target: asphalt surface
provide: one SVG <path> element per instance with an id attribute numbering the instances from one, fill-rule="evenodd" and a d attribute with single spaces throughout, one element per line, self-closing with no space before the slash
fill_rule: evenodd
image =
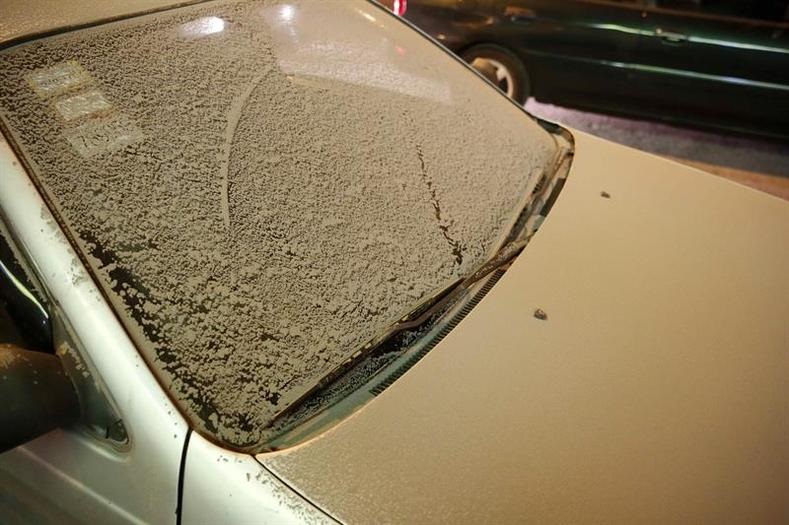
<path id="1" fill-rule="evenodd" d="M 642 120 L 628 119 L 575 110 L 539 103 L 530 98 L 525 108 L 533 114 L 612 141 L 664 156 L 771 194 L 789 201 L 789 145 L 756 138 L 736 136 L 685 128 Z"/>

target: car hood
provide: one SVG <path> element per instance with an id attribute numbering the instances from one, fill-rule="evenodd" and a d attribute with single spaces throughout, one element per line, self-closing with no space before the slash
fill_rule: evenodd
<path id="1" fill-rule="evenodd" d="M 576 156 L 566 185 L 544 226 L 502 279 L 466 319 L 410 371 L 368 405 L 326 433 L 290 450 L 257 456 L 262 463 L 328 513 L 346 522 L 556 522 L 785 522 L 789 521 L 789 250 L 789 203 L 665 160 L 576 132 Z M 548 315 L 544 321 L 534 316 L 538 307 Z"/>

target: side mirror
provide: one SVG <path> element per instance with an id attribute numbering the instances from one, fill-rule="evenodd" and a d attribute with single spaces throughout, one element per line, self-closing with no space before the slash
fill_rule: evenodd
<path id="1" fill-rule="evenodd" d="M 64 371 L 59 358 L 53 355 L 24 349 L 11 344 L 0 344 L 0 453 L 13 448 L 48 432 L 54 428 L 76 422 L 80 415 L 79 401 L 74 386 Z"/>

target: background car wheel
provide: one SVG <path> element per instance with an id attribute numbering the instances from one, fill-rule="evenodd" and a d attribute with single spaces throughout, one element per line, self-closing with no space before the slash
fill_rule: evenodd
<path id="1" fill-rule="evenodd" d="M 501 89 L 507 95 L 522 104 L 526 101 L 530 93 L 528 76 L 525 66 L 513 53 L 504 48 L 493 45 L 485 44 L 472 47 L 462 53 L 462 58 L 474 67 Z"/>

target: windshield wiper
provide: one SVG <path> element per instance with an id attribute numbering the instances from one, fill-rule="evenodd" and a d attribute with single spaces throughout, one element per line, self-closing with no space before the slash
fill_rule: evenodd
<path id="1" fill-rule="evenodd" d="M 272 418 L 266 428 L 274 427 L 285 417 L 295 412 L 308 400 L 342 377 L 367 358 L 405 332 L 418 330 L 429 322 L 433 316 L 438 318 L 466 293 L 474 285 L 498 269 L 508 265 L 522 251 L 541 224 L 554 202 L 565 181 L 573 151 L 569 134 L 570 140 L 563 136 L 557 136 L 558 150 L 553 162 L 546 169 L 534 186 L 512 227 L 510 233 L 501 248 L 492 256 L 465 277 L 457 280 L 420 303 L 412 310 L 359 349 L 342 363 L 326 374 L 311 387 Z M 558 140 L 564 137 L 564 145 Z"/>
<path id="2" fill-rule="evenodd" d="M 346 373 L 379 348 L 385 345 L 404 332 L 417 329 L 428 322 L 436 313 L 447 309 L 465 294 L 469 288 L 495 271 L 509 263 L 521 252 L 528 242 L 528 238 L 520 238 L 506 244 L 491 257 L 465 278 L 459 279 L 420 303 L 416 307 L 358 350 L 345 361 L 323 377 L 313 386 L 273 417 L 268 427 L 272 426 L 284 417 L 293 412 L 308 399 Z"/>
<path id="3" fill-rule="evenodd" d="M 473 285 L 499 268 L 512 261 L 523 249 L 527 243 L 528 238 L 509 242 L 500 249 L 496 254 L 481 265 L 467 277 L 457 281 L 421 304 L 386 331 L 379 344 L 384 342 L 400 332 L 417 328 L 427 321 L 432 314 L 443 307 L 453 303 Z"/>

